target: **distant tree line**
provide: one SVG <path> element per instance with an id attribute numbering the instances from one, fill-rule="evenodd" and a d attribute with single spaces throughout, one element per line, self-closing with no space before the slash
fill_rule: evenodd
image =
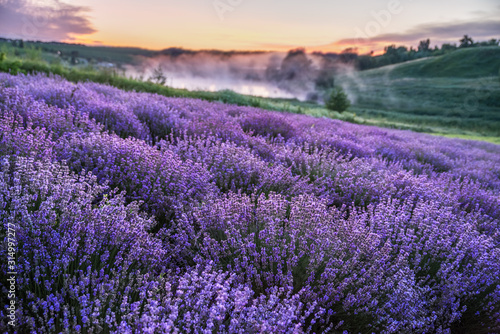
<path id="1" fill-rule="evenodd" d="M 430 39 L 420 41 L 417 50 L 412 47 L 390 45 L 385 47 L 383 55 L 374 56 L 372 52 L 366 55 L 359 55 L 355 48 L 348 48 L 335 57 L 341 62 L 344 63 L 354 64 L 358 70 L 365 70 L 408 61 L 426 57 L 442 55 L 463 48 L 490 46 L 499 46 L 500 40 L 492 39 L 488 41 L 476 42 L 468 35 L 464 35 L 462 39 L 459 40 L 459 44 L 451 44 L 445 43 L 440 48 L 436 45 L 433 49 L 430 45 Z"/>

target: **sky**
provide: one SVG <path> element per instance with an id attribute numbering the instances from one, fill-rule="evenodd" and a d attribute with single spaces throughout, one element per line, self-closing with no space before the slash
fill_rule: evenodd
<path id="1" fill-rule="evenodd" d="M 500 39 L 500 0 L 494 0 L 323 0 L 281 0 L 39 0 L 0 0 L 0 37 L 30 40 L 57 41 L 80 43 L 91 45 L 132 46 L 158 50 L 171 47 L 179 47 L 192 49 L 249 50 L 283 51 L 298 47 L 304 47 L 309 51 L 339 52 L 349 47 L 357 47 L 360 53 L 383 50 L 384 46 L 394 44 L 398 45 L 417 46 L 419 40 L 430 38 L 432 46 L 450 42 L 455 43 L 466 33 L 476 40 Z"/>

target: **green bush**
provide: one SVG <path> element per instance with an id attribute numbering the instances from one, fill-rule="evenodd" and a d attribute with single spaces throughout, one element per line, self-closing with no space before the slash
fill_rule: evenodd
<path id="1" fill-rule="evenodd" d="M 13 61 L 9 60 L 5 60 L 1 62 L 0 63 L 0 71 L 5 72 L 6 72 L 13 74 L 24 73 L 26 72 L 21 69 L 22 65 L 22 62 L 18 60 Z"/>
<path id="2" fill-rule="evenodd" d="M 345 110 L 350 107 L 350 102 L 347 96 L 343 90 L 342 88 L 338 87 L 337 88 L 333 90 L 330 94 L 328 98 L 325 102 L 326 107 L 330 110 L 340 112 L 346 111 Z"/>
<path id="3" fill-rule="evenodd" d="M 5 52 L 1 52 L 0 55 L 0 62 L 3 62 L 6 58 L 6 54 Z"/>
<path id="4" fill-rule="evenodd" d="M 26 49 L 26 57 L 28 60 L 35 61 L 41 61 L 42 59 L 42 53 L 41 49 L 31 46 L 27 48 Z"/>

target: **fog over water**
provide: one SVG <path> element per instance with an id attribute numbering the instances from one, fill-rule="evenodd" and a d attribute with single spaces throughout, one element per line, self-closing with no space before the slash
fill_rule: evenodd
<path id="1" fill-rule="evenodd" d="M 146 80 L 154 76 L 155 70 L 161 69 L 166 78 L 166 85 L 176 88 L 185 88 L 191 90 L 217 91 L 229 89 L 238 93 L 265 97 L 288 98 L 296 98 L 300 100 L 314 99 L 318 89 L 318 82 L 328 81 L 334 76 L 337 66 L 336 60 L 320 55 L 308 54 L 299 49 L 285 53 L 275 52 L 229 53 L 209 51 L 184 51 L 152 57 L 144 57 L 138 58 L 138 65 L 127 65 L 125 75 Z"/>

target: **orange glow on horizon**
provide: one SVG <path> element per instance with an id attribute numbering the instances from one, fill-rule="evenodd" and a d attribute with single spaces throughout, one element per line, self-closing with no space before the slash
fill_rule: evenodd
<path id="1" fill-rule="evenodd" d="M 129 0 L 79 0 L 89 11 L 89 18 L 94 32 L 89 34 L 68 33 L 64 42 L 85 44 L 91 46 L 134 47 L 152 50 L 160 50 L 175 47 L 192 50 L 251 51 L 285 52 L 300 47 L 305 48 L 308 52 L 339 53 L 349 48 L 355 48 L 359 55 L 379 55 L 384 53 L 384 48 L 389 45 L 416 47 L 421 39 L 430 38 L 432 43 L 457 42 L 464 27 L 479 24 L 478 29 L 483 29 L 476 18 L 469 12 L 478 6 L 471 3 L 454 6 L 453 10 L 443 5 L 443 12 L 430 13 L 422 2 L 403 5 L 405 9 L 399 14 L 394 13 L 385 21 L 381 21 L 380 13 L 387 10 L 387 3 L 381 0 L 373 0 L 364 10 L 353 4 L 338 4 L 324 0 L 320 10 L 302 2 L 292 3 L 286 6 L 280 3 L 261 0 L 243 1 L 220 17 L 210 1 L 194 7 L 188 2 L 175 2 L 171 0 L 156 1 L 149 6 L 140 6 Z M 499 6 L 481 20 L 487 23 L 499 12 Z M 119 16 L 115 11 L 120 6 Z"/>
<path id="2" fill-rule="evenodd" d="M 415 47 L 420 40 L 430 38 L 433 46 L 445 43 L 457 43 L 465 32 L 480 41 L 498 37 L 497 23 L 500 10 L 496 0 L 479 0 L 472 2 L 454 2 L 452 6 L 430 0 L 408 1 L 400 4 L 399 9 L 392 9 L 386 0 L 359 0 L 341 3 L 321 0 L 313 6 L 306 2 L 271 2 L 262 0 L 242 1 L 223 0 L 226 4 L 222 10 L 214 5 L 213 1 L 205 1 L 195 4 L 191 1 L 157 0 L 144 0 L 142 4 L 129 0 L 60 0 L 43 1 L 20 0 L 7 2 L 9 10 L 20 17 L 14 20 L 10 17 L 0 17 L 1 35 L 22 37 L 25 21 L 35 24 L 33 40 L 58 41 L 95 46 L 134 47 L 152 50 L 161 50 L 173 47 L 194 50 L 248 51 L 268 51 L 283 52 L 300 47 L 304 48 L 309 52 L 340 53 L 349 48 L 355 48 L 360 55 L 370 54 L 381 55 L 387 45 Z M 41 23 L 33 17 L 48 12 L 52 13 L 51 22 Z M 1 14 L 9 12 L 0 9 Z M 477 8 L 484 8 L 480 13 Z"/>
<path id="3" fill-rule="evenodd" d="M 355 49 L 359 55 L 366 55 L 371 54 L 375 56 L 380 55 L 384 53 L 384 47 L 393 43 L 389 42 L 385 43 L 377 43 L 377 45 L 371 44 L 363 46 L 354 46 L 342 43 L 333 43 L 328 45 L 314 46 L 295 45 L 289 44 L 253 43 L 253 47 L 236 46 L 216 47 L 196 47 L 196 41 L 191 41 L 186 45 L 155 45 L 152 48 L 150 44 L 142 43 L 136 43 L 125 40 L 121 38 L 104 42 L 95 40 L 89 35 L 79 35 L 67 40 L 63 40 L 64 43 L 83 44 L 89 46 L 127 47 L 134 47 L 157 51 L 170 48 L 175 47 L 197 51 L 204 50 L 237 51 L 253 51 L 276 52 L 287 52 L 292 49 L 303 48 L 310 53 L 316 52 L 329 53 L 340 53 L 349 48 Z"/>

